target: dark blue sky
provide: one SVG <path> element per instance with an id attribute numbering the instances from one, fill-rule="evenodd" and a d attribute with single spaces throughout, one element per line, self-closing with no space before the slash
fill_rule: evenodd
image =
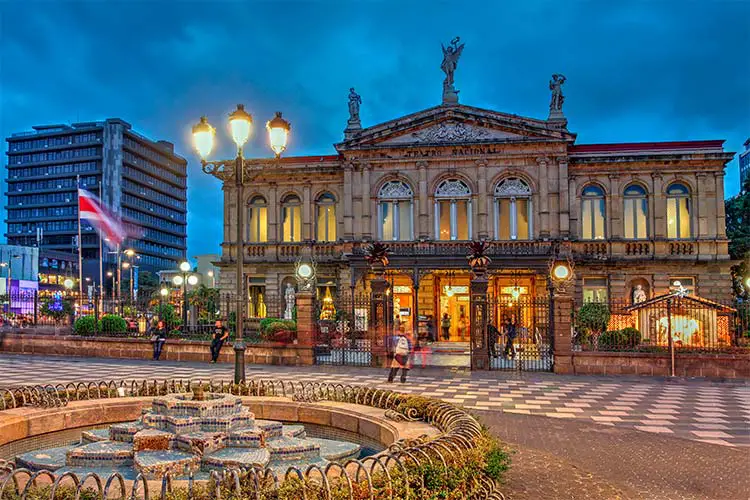
<path id="1" fill-rule="evenodd" d="M 346 125 L 348 88 L 354 86 L 361 95 L 364 127 L 436 105 L 441 100 L 441 44 L 459 34 L 466 46 L 455 77 L 462 104 L 546 119 L 549 99 L 548 80 L 554 71 L 567 75 L 565 112 L 579 143 L 708 139 L 726 139 L 726 150 L 739 152 L 750 133 L 750 1 L 562 1 L 344 2 L 315 1 L 299 2 L 95 1 L 0 1 L 0 138 L 41 124 L 121 117 L 150 138 L 170 140 L 189 161 L 189 255 L 218 251 L 223 229 L 220 183 L 202 173 L 190 145 L 189 127 L 204 113 L 219 130 L 221 158 L 232 156 L 231 140 L 225 128 L 226 114 L 240 101 L 255 116 L 256 128 L 247 155 L 269 155 L 261 125 L 279 109 L 293 126 L 288 155 L 331 154 Z M 738 191 L 738 166 L 736 158 L 727 170 L 726 191 L 730 196 Z"/>

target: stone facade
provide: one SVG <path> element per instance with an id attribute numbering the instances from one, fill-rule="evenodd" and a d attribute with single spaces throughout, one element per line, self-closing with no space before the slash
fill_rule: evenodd
<path id="1" fill-rule="evenodd" d="M 635 283 L 642 283 L 650 297 L 666 292 L 676 278 L 686 282 L 696 294 L 719 301 L 731 298 L 724 206 L 724 168 L 734 155 L 723 150 L 723 141 L 611 144 L 576 144 L 576 135 L 568 130 L 565 120 L 540 120 L 455 104 L 439 106 L 348 134 L 345 141 L 335 145 L 335 156 L 287 157 L 275 162 L 247 159 L 248 176 L 243 198 L 247 228 L 243 251 L 247 286 L 269 297 L 281 297 L 304 248 L 310 248 L 317 264 L 318 281 L 339 291 L 368 290 L 370 276 L 362 255 L 366 242 L 386 239 L 391 247 L 390 270 L 401 273 L 391 283 L 413 288 L 410 314 L 440 314 L 440 293 L 454 285 L 468 285 L 467 240 L 491 240 L 490 293 L 500 293 L 508 278 L 527 287 L 524 293 L 544 295 L 549 261 L 558 245 L 569 252 L 575 265 L 575 300 L 581 300 L 588 284 L 596 282 L 609 299 L 628 299 Z M 220 287 L 230 292 L 235 290 L 237 190 L 232 179 L 224 179 L 224 232 Z M 643 195 L 634 203 L 625 191 L 632 186 Z M 634 218 L 634 209 L 641 218 L 626 230 L 626 218 Z M 282 314 L 269 306 L 266 315 Z"/>

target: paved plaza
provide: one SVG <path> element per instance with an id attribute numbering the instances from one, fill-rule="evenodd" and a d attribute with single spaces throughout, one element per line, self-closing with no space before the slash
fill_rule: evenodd
<path id="1" fill-rule="evenodd" d="M 391 387 L 400 391 L 434 397 L 471 409 L 525 415 L 534 415 L 629 429 L 732 447 L 750 447 L 750 385 L 742 382 L 715 382 L 694 380 L 643 378 L 558 376 L 547 373 L 470 372 L 446 369 L 414 369 L 410 374 L 407 384 L 394 383 Z M 0 384 L 6 386 L 76 381 L 133 379 L 232 379 L 233 367 L 228 364 L 215 365 L 200 363 L 64 357 L 39 357 L 16 355 L 0 355 Z M 277 377 L 292 380 L 360 384 L 387 387 L 385 370 L 347 367 L 279 367 L 263 365 L 247 365 L 247 378 Z"/>

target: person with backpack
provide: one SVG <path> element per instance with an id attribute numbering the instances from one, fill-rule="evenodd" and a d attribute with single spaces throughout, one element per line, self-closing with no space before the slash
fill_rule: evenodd
<path id="1" fill-rule="evenodd" d="M 401 383 L 405 383 L 408 370 L 409 370 L 409 360 L 411 352 L 411 343 L 404 332 L 399 332 L 393 353 L 393 357 L 387 382 L 392 383 L 399 369 L 401 369 Z"/>
<path id="2" fill-rule="evenodd" d="M 153 345 L 153 360 L 158 361 L 160 357 L 162 350 L 167 338 L 167 332 L 163 321 L 159 321 L 156 328 L 152 333 L 151 337 L 151 341 Z"/>
<path id="3" fill-rule="evenodd" d="M 509 317 L 506 318 L 504 327 L 507 340 L 506 339 L 506 344 L 504 349 L 503 356 L 510 359 L 514 359 L 516 357 L 516 353 L 514 343 L 517 333 L 516 325 Z"/>

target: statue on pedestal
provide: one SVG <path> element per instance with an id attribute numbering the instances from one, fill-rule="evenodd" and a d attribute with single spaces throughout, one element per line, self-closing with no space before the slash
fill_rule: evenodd
<path id="1" fill-rule="evenodd" d="M 294 288 L 291 283 L 287 283 L 284 295 L 286 305 L 284 313 L 284 320 L 293 320 L 293 310 L 295 306 L 295 292 Z"/>
<path id="2" fill-rule="evenodd" d="M 461 37 L 455 37 L 450 43 L 447 48 L 441 44 L 443 55 L 443 60 L 441 64 L 441 69 L 446 75 L 443 84 L 443 104 L 454 104 L 458 103 L 458 92 L 454 87 L 454 73 L 457 67 L 457 63 L 464 48 L 465 44 L 458 45 Z"/>
<path id="3" fill-rule="evenodd" d="M 347 122 L 347 126 L 345 130 L 345 138 L 347 139 L 352 138 L 354 134 L 362 129 L 359 113 L 362 100 L 359 94 L 356 93 L 354 88 L 351 88 L 348 96 L 348 107 L 350 116 Z"/>
<path id="4" fill-rule="evenodd" d="M 549 88 L 552 92 L 550 103 L 550 110 L 549 119 L 559 119 L 564 117 L 562 109 L 564 100 L 564 96 L 562 92 L 562 85 L 566 82 L 566 77 L 561 74 L 553 74 L 549 84 Z"/>
<path id="5" fill-rule="evenodd" d="M 638 283 L 633 291 L 633 295 L 632 300 L 633 304 L 636 304 L 644 302 L 647 300 L 646 292 L 643 290 L 643 286 Z"/>

